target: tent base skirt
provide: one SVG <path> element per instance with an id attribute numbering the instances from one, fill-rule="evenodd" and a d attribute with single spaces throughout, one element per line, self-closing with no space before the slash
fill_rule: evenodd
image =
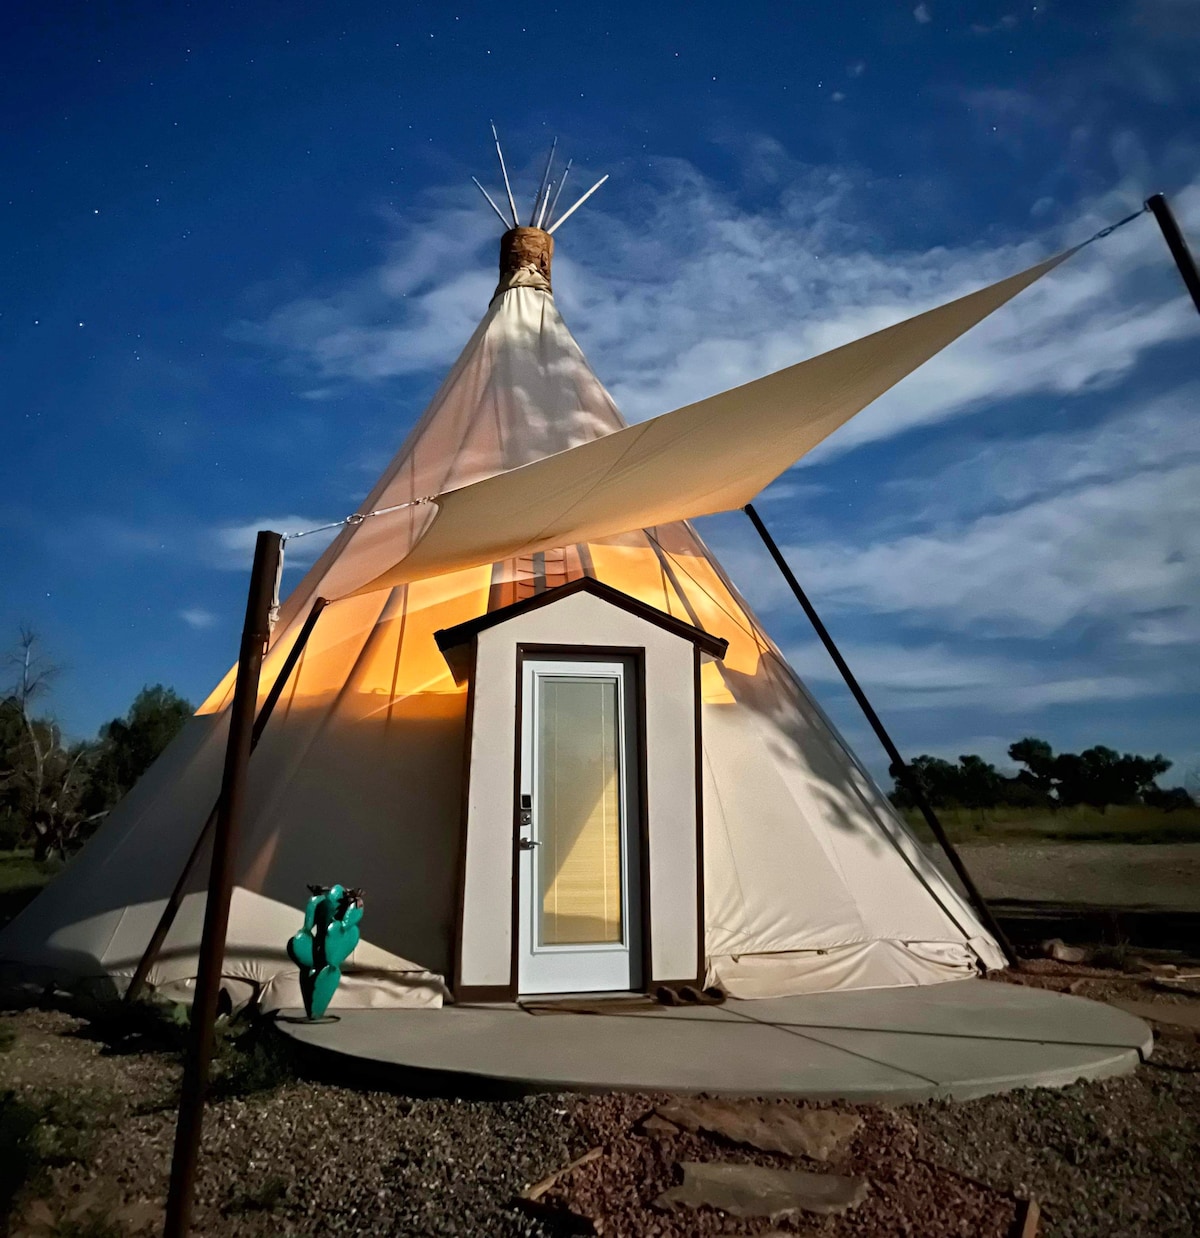
<path id="1" fill-rule="evenodd" d="M 995 945 L 983 937 L 969 942 L 908 942 L 881 940 L 809 950 L 763 954 L 730 954 L 710 957 L 706 983 L 718 985 L 731 996 L 744 999 L 758 999 L 807 994 L 926 985 L 969 978 L 978 974 L 980 960 L 988 971 L 1005 967 L 1005 960 Z"/>

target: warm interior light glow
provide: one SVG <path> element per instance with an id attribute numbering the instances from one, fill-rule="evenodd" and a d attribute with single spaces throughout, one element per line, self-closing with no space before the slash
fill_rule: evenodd
<path id="1" fill-rule="evenodd" d="M 539 945 L 619 943 L 622 939 L 621 854 L 622 813 L 620 771 L 618 683 L 613 677 L 540 676 L 537 681 L 537 806 L 540 841 L 537 857 L 542 895 Z"/>

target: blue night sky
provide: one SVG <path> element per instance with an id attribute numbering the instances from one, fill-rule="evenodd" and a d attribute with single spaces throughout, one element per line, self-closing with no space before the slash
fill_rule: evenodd
<path id="1" fill-rule="evenodd" d="M 487 121 L 497 122 L 523 199 L 530 197 L 554 134 L 580 191 L 607 171 L 612 179 L 557 235 L 556 298 L 586 354 L 629 418 L 640 419 L 792 362 L 1024 267 L 1135 210 L 1150 192 L 1166 191 L 1195 247 L 1200 239 L 1200 4 L 1197 0 L 959 3 L 537 5 L 523 18 L 496 4 L 46 3 L 5 5 L 0 53 L 3 278 L 0 282 L 0 398 L 6 434 L 0 461 L 0 635 L 31 623 L 63 670 L 49 705 L 72 735 L 90 734 L 147 683 L 166 682 L 198 702 L 235 657 L 253 529 L 304 527 L 351 513 L 403 438 L 488 304 L 499 225 L 468 179 L 499 188 Z M 1178 778 L 1199 768 L 1200 324 L 1148 215 L 1080 254 L 861 415 L 767 492 L 760 506 L 905 751 L 1000 758 L 1009 740 L 1035 733 L 1066 749 L 1098 742 L 1172 756 Z M 703 520 L 703 532 L 810 684 L 876 770 L 882 760 L 743 517 Z"/>

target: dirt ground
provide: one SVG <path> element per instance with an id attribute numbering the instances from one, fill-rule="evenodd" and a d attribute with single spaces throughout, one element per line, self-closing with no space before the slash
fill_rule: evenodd
<path id="1" fill-rule="evenodd" d="M 1194 843 L 1154 844 L 1089 842 L 1039 843 L 965 843 L 960 848 L 964 861 L 985 897 L 993 899 L 1049 901 L 1119 907 L 1152 906 L 1159 909 L 1200 912 L 1200 846 Z"/>
<path id="2" fill-rule="evenodd" d="M 1042 1205 L 1041 1235 L 1190 1235 L 1200 1232 L 1200 1048 L 1195 1033 L 1175 1025 L 1182 1009 L 1200 1010 L 1200 998 L 1169 990 L 1151 975 L 1041 962 L 1029 964 L 1014 980 L 1099 998 L 1150 1002 L 1163 1012 L 1155 1054 L 1131 1076 L 1056 1090 L 1025 1090 L 965 1103 L 857 1107 L 864 1124 L 829 1162 L 821 1164 L 765 1152 L 707 1133 L 642 1127 L 665 1097 L 548 1095 L 502 1100 L 455 1099 L 340 1086 L 299 1075 L 268 1028 L 225 1040 L 206 1126 L 194 1232 L 207 1235 L 547 1235 L 588 1232 L 623 1236 L 759 1233 L 859 1236 L 1008 1235 L 1030 1196 Z M 178 1077 L 178 1030 L 147 1017 L 140 1022 L 56 1009 L 29 1009 L 0 1016 L 0 1196 L 13 1235 L 101 1238 L 156 1232 L 161 1225 Z M 677 1180 L 684 1160 L 771 1165 L 861 1176 L 870 1183 L 865 1203 L 841 1216 L 741 1220 L 710 1209 L 667 1211 L 655 1202 Z M 562 1178 L 536 1205 L 519 1201 L 522 1190 L 594 1147 L 599 1156 Z M 772 1102 L 800 1113 L 816 1106 Z"/>

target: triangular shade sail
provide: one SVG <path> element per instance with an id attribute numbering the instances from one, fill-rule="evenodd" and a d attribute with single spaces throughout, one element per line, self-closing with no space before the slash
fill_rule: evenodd
<path id="1" fill-rule="evenodd" d="M 768 376 L 553 455 L 437 496 L 437 516 L 403 559 L 353 592 L 366 593 L 504 559 L 741 507 L 845 422 L 938 352 L 1074 253 L 1074 248 L 980 290 Z"/>

